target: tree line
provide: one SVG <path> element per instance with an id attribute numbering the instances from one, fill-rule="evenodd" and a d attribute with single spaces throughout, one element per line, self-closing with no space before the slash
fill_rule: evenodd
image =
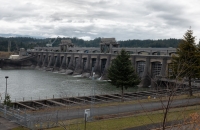
<path id="1" fill-rule="evenodd" d="M 56 39 L 55 38 L 51 38 L 39 39 L 28 37 L 11 37 L 7 38 L 3 37 L 0 37 L 0 51 L 7 51 L 8 49 L 8 41 L 11 41 L 11 51 L 17 51 L 20 49 L 18 48 L 32 49 L 39 46 L 41 47 L 45 47 L 47 43 L 52 42 Z M 159 48 L 166 47 L 174 47 L 174 48 L 178 47 L 179 42 L 180 44 L 181 39 L 175 39 L 169 38 L 171 39 L 167 39 L 149 40 L 139 40 L 135 39 L 133 40 L 129 40 L 117 41 L 119 42 L 121 47 L 155 47 Z M 54 44 L 53 45 L 54 47 L 59 45 L 60 44 L 62 39 L 71 39 L 72 43 L 76 44 L 75 45 L 75 46 L 84 47 L 99 47 L 99 43 L 100 43 L 101 39 L 100 37 L 96 38 L 93 40 L 85 40 L 74 37 L 72 38 L 67 38 L 63 37 L 65 38 L 58 38 Z"/>

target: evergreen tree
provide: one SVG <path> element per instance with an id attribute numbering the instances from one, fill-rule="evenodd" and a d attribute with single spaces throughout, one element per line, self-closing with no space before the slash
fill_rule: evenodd
<path id="1" fill-rule="evenodd" d="M 123 94 L 124 88 L 127 89 L 129 87 L 134 87 L 140 83 L 140 82 L 139 78 L 135 72 L 130 60 L 130 56 L 123 48 L 118 56 L 114 59 L 112 61 L 110 68 L 108 70 L 108 77 L 110 80 L 109 82 L 113 85 L 117 87 L 117 88 L 121 88 L 122 94 L 122 102 L 123 100 Z"/>
<path id="2" fill-rule="evenodd" d="M 5 98 L 3 104 L 7 106 L 12 106 L 10 98 L 10 95 L 8 93 L 6 96 L 6 100 Z"/>
<path id="3" fill-rule="evenodd" d="M 184 77 L 188 79 L 189 95 L 190 96 L 194 95 L 193 94 L 192 89 L 192 84 L 191 86 L 192 80 L 192 79 L 199 78 L 200 76 L 200 71 L 199 66 L 200 60 L 199 56 L 200 56 L 199 50 L 200 50 L 198 46 L 195 45 L 195 38 L 193 35 L 193 31 L 191 30 L 187 30 L 187 31 L 183 37 L 183 38 L 177 49 L 177 55 L 173 55 L 172 58 L 172 67 L 171 65 L 172 73 L 173 77 L 178 78 L 184 78 Z"/>

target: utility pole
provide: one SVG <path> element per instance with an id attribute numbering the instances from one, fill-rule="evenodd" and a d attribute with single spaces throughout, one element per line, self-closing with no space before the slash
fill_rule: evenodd
<path id="1" fill-rule="evenodd" d="M 5 75 L 6 81 L 6 87 L 5 96 L 5 100 L 7 106 L 7 79 L 10 77 L 6 76 Z"/>
<path id="2" fill-rule="evenodd" d="M 8 44 L 8 52 L 10 52 L 11 48 L 11 41 L 9 39 Z"/>
<path id="3" fill-rule="evenodd" d="M 91 102 L 91 111 L 90 109 L 91 113 L 91 121 L 94 115 L 94 110 L 92 110 L 93 106 L 93 105 L 95 102 L 95 81 L 94 80 L 95 72 L 93 72 L 94 70 L 94 66 L 92 69 L 92 77 L 93 85 L 92 89 Z"/>

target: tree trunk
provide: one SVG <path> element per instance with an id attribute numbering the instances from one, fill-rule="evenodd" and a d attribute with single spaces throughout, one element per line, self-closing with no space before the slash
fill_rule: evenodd
<path id="1" fill-rule="evenodd" d="M 191 81 L 192 83 L 191 78 L 190 76 L 189 78 L 189 82 L 188 80 L 189 84 L 189 95 L 190 97 L 193 96 L 192 88 Z"/>
<path id="2" fill-rule="evenodd" d="M 167 104 L 165 108 L 164 116 L 162 126 L 162 130 L 165 130 L 166 126 L 167 118 L 170 107 L 170 103 L 174 100 L 172 99 L 173 97 L 174 90 L 172 91 L 171 91 L 168 99 Z"/>
<path id="3" fill-rule="evenodd" d="M 120 88 L 122 89 L 121 100 L 123 103 L 124 101 L 123 96 L 124 98 L 123 86 Z"/>

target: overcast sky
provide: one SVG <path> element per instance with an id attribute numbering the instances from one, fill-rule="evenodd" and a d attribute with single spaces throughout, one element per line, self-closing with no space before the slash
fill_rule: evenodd
<path id="1" fill-rule="evenodd" d="M 139 39 L 159 39 L 178 38 L 182 38 L 187 29 L 191 26 L 195 36 L 197 36 L 197 41 L 199 41 L 200 33 L 200 0 L 0 0 L 0 34 L 14 34 L 27 35 L 35 37 L 39 36 L 42 37 L 76 37 L 88 40 L 98 37 L 114 37 L 118 40 Z"/>

